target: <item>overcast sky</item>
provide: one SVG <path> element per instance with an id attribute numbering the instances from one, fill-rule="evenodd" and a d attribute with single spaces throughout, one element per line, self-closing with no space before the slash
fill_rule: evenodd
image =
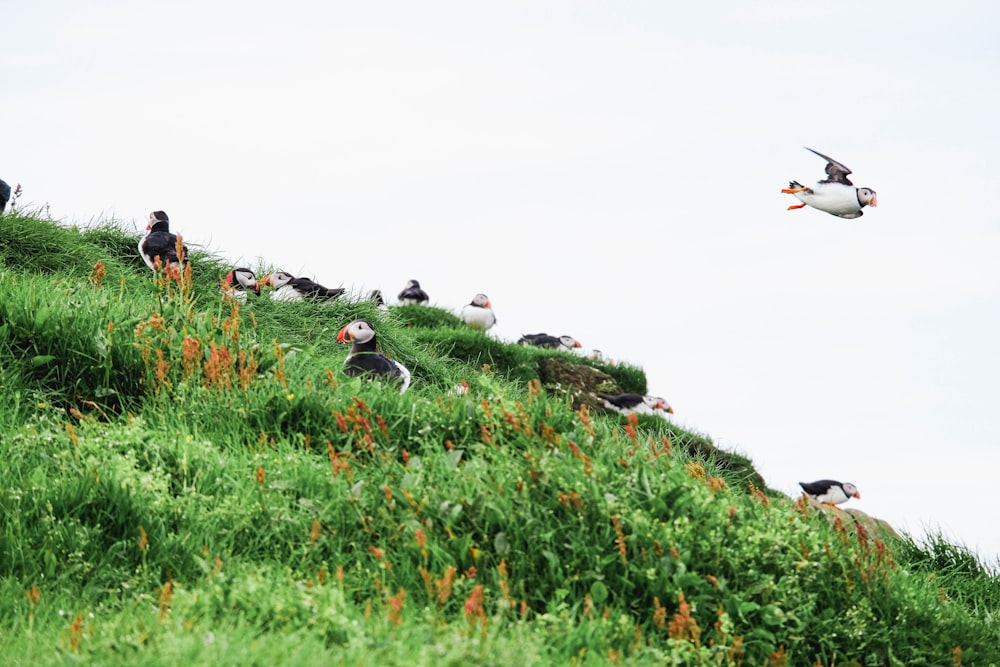
<path id="1" fill-rule="evenodd" d="M 751 457 L 772 487 L 798 496 L 797 482 L 829 477 L 855 482 L 863 497 L 849 503 L 917 537 L 939 531 L 992 563 L 1000 560 L 1000 493 L 1000 218 L 995 204 L 1000 104 L 1000 3 L 990 2 L 531 2 L 78 2 L 49 0 L 5 5 L 0 46 L 0 178 L 23 187 L 22 207 L 46 206 L 54 219 L 78 225 L 111 218 L 141 230 L 150 211 L 163 208 L 185 240 L 243 265 L 275 267 L 360 293 L 377 287 L 393 299 L 409 278 L 418 278 L 436 305 L 457 310 L 479 291 L 493 299 L 498 337 L 513 340 L 525 333 L 568 334 L 614 358 L 644 367 L 651 391 L 673 404 L 676 422 Z M 847 221 L 813 209 L 785 210 L 795 199 L 779 192 L 792 178 L 808 185 L 823 177 L 824 161 L 802 148 L 816 149 L 850 166 L 854 183 L 877 190 L 879 206 Z"/>

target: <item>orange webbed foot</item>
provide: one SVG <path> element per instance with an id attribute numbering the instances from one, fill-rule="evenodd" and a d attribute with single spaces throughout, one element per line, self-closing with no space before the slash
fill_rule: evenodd
<path id="1" fill-rule="evenodd" d="M 803 203 L 803 204 L 796 205 L 792 205 L 788 206 L 786 210 L 800 209 L 806 206 L 807 205 Z"/>
<path id="2" fill-rule="evenodd" d="M 801 192 L 807 191 L 809 189 L 805 187 L 796 188 L 792 189 L 786 188 L 781 190 L 782 193 L 791 194 L 795 194 Z"/>

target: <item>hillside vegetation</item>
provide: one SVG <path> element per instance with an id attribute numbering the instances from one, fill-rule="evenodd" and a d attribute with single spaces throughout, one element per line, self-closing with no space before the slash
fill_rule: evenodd
<path id="1" fill-rule="evenodd" d="M 149 270 L 136 253 L 136 238 L 111 221 L 79 229 L 15 212 L 0 217 L 0 566 L 0 654 L 5 665 L 549 665 L 1000 665 L 1000 580 L 971 553 L 934 536 L 921 541 L 770 491 L 749 460 L 658 417 L 626 417 L 597 408 L 594 390 L 646 392 L 642 368 L 611 366 L 563 352 L 517 346 L 465 327 L 450 312 L 425 306 L 391 307 L 386 313 L 361 297 L 344 296 L 329 305 L 271 302 L 265 294 L 241 305 L 223 297 L 219 280 L 232 267 L 191 245 L 191 272 L 178 280 Z M 409 392 L 341 373 L 348 347 L 335 341 L 338 329 L 357 316 L 374 321 L 382 348 L 414 374 Z"/>

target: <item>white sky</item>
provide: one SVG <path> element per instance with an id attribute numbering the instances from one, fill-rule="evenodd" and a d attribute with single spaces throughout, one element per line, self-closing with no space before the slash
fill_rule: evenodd
<path id="1" fill-rule="evenodd" d="M 0 47 L 0 178 L 23 186 L 22 207 L 48 204 L 53 218 L 74 224 L 113 218 L 144 228 L 149 211 L 162 208 L 185 239 L 245 265 L 263 263 L 359 292 L 378 287 L 390 298 L 416 277 L 439 306 L 457 309 L 479 291 L 492 297 L 501 338 L 513 340 L 525 333 L 569 334 L 612 357 L 644 367 L 651 389 L 674 405 L 676 421 L 752 458 L 772 486 L 797 496 L 797 483 L 829 476 L 858 484 L 863 498 L 849 503 L 918 537 L 937 530 L 994 563 L 1000 556 L 998 473 L 1000 466 L 1000 232 L 994 162 L 1000 150 L 1000 3 L 984 2 L 527 2 L 79 2 L 48 0 L 4 6 Z M 811 209 L 785 211 L 796 200 L 779 192 L 791 178 L 810 184 L 822 177 L 824 163 L 802 146 L 825 152 L 853 169 L 854 184 L 877 189 L 880 206 L 851 222 Z"/>

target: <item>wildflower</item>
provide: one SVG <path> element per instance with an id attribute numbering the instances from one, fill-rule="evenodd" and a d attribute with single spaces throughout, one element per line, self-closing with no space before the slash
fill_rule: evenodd
<path id="1" fill-rule="evenodd" d="M 474 587 L 464 604 L 465 615 L 470 626 L 474 626 L 477 622 L 481 621 L 484 626 L 486 625 L 486 617 L 483 604 L 484 598 L 483 585 L 480 584 Z"/>
<path id="2" fill-rule="evenodd" d="M 398 626 L 402 622 L 401 612 L 404 606 L 406 594 L 404 589 L 400 588 L 397 594 L 389 599 L 388 603 L 389 607 L 388 615 L 389 621 Z"/>
<path id="3" fill-rule="evenodd" d="M 690 604 L 685 600 L 683 592 L 678 592 L 679 611 L 675 613 L 674 618 L 669 624 L 668 629 L 668 635 L 673 639 L 689 641 L 698 644 L 701 630 L 696 621 L 690 615 Z"/>

